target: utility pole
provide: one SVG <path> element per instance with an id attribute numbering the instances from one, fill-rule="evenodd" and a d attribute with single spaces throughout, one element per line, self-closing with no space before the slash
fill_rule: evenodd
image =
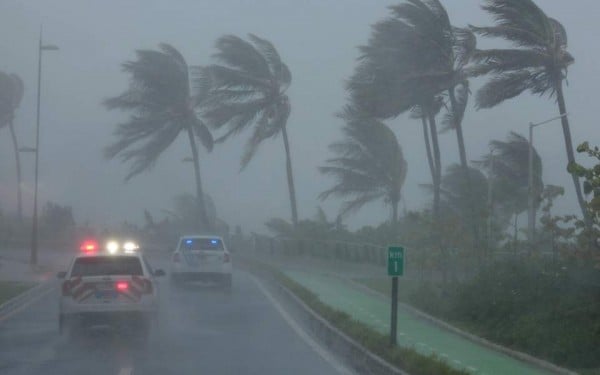
<path id="1" fill-rule="evenodd" d="M 36 127 L 35 154 L 35 166 L 33 216 L 31 242 L 30 265 L 37 265 L 38 251 L 38 191 L 39 169 L 39 152 L 40 130 L 40 113 L 42 66 L 42 55 L 44 51 L 53 51 L 58 50 L 58 47 L 53 45 L 44 45 L 42 42 L 42 29 L 40 26 L 40 32 L 38 48 L 38 70 L 37 93 L 37 104 Z"/>

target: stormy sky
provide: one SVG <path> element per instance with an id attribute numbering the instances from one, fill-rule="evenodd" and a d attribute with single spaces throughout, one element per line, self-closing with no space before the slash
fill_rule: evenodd
<path id="1" fill-rule="evenodd" d="M 332 218 L 340 205 L 335 200 L 319 203 L 317 195 L 332 183 L 316 170 L 328 156 L 327 145 L 339 139 L 342 122 L 333 116 L 345 103 L 344 81 L 352 72 L 358 54 L 356 46 L 367 42 L 371 24 L 387 15 L 387 6 L 398 1 L 340 0 L 176 0 L 112 0 L 92 1 L 70 0 L 0 0 L 0 70 L 21 75 L 27 90 L 16 120 L 21 145 L 31 146 L 34 142 L 37 66 L 37 46 L 40 26 L 43 22 L 45 42 L 58 45 L 61 51 L 45 53 L 43 62 L 40 185 L 41 204 L 48 200 L 73 206 L 76 220 L 108 228 L 126 220 L 141 224 L 145 208 L 160 218 L 162 208 L 171 208 L 173 195 L 194 191 L 192 164 L 180 162 L 190 154 L 187 141 L 183 136 L 164 154 L 153 170 L 123 184 L 128 166 L 103 159 L 102 150 L 111 140 L 115 125 L 126 118 L 126 114 L 106 111 L 101 104 L 102 99 L 119 94 L 127 85 L 127 76 L 120 71 L 121 62 L 133 59 L 135 49 L 156 47 L 159 42 L 169 42 L 181 51 L 190 65 L 210 64 L 215 38 L 230 33 L 242 36 L 253 33 L 272 41 L 292 71 L 293 79 L 289 93 L 292 105 L 289 129 L 300 217 L 312 217 L 320 203 Z M 272 217 L 289 218 L 289 204 L 285 174 L 283 146 L 280 138 L 265 142 L 247 169 L 239 174 L 239 160 L 247 132 L 202 155 L 201 167 L 205 190 L 215 199 L 219 216 L 232 226 L 239 224 L 247 231 L 264 231 L 263 222 Z M 597 145 L 600 141 L 596 127 L 597 90 L 600 84 L 597 44 L 599 30 L 600 1 L 595 0 L 538 0 L 538 4 L 550 15 L 563 23 L 569 35 L 569 49 L 577 61 L 569 70 L 568 86 L 565 91 L 575 145 L 586 139 Z M 527 135 L 527 124 L 556 116 L 558 111 L 554 101 L 526 94 L 490 110 L 468 110 L 464 123 L 468 157 L 473 161 L 488 151 L 488 141 L 505 137 L 511 129 Z M 419 123 L 405 116 L 387 122 L 396 133 L 405 153 L 409 170 L 403 194 L 408 209 L 419 209 L 430 200 L 419 184 L 430 182 Z M 561 212 L 576 212 L 576 202 L 571 182 L 565 170 L 566 160 L 560 123 L 556 122 L 536 130 L 535 144 L 544 161 L 544 183 L 566 186 L 567 195 L 556 203 Z M 0 133 L 0 209 L 13 212 L 16 208 L 14 159 L 8 131 L 3 129 Z M 491 24 L 491 19 L 480 9 L 478 0 L 445 0 L 445 4 L 453 23 L 458 26 Z M 372 204 L 347 220 L 350 227 L 379 223 L 389 217 L 388 210 L 381 204 Z M 22 154 L 25 212 L 31 212 L 33 177 L 33 154 Z M 445 166 L 458 161 L 455 133 L 449 132 L 441 136 L 442 158 Z M 473 92 L 481 85 L 480 79 L 472 83 Z M 490 41 L 480 41 L 480 46 L 490 46 Z"/>

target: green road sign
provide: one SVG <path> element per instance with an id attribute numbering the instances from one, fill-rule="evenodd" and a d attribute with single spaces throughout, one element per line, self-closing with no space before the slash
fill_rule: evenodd
<path id="1" fill-rule="evenodd" d="M 402 276 L 404 271 L 404 248 L 397 246 L 389 246 L 388 249 L 388 256 L 387 260 L 388 270 L 388 276 Z"/>

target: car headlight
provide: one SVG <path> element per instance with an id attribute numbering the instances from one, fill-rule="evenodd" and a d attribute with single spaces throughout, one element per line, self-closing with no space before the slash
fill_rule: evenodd
<path id="1" fill-rule="evenodd" d="M 114 241 L 108 241 L 106 245 L 106 249 L 110 254 L 114 254 L 119 250 L 119 246 L 118 242 Z"/>
<path id="2" fill-rule="evenodd" d="M 123 243 L 123 248 L 125 251 L 126 252 L 133 252 L 139 248 L 139 246 L 134 242 L 130 241 Z"/>

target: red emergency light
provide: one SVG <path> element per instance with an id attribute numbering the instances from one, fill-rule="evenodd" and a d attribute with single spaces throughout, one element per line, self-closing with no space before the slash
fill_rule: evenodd
<path id="1" fill-rule="evenodd" d="M 99 247 L 97 242 L 93 240 L 87 240 L 82 243 L 80 247 L 80 250 L 85 253 L 93 253 L 97 251 Z"/>

